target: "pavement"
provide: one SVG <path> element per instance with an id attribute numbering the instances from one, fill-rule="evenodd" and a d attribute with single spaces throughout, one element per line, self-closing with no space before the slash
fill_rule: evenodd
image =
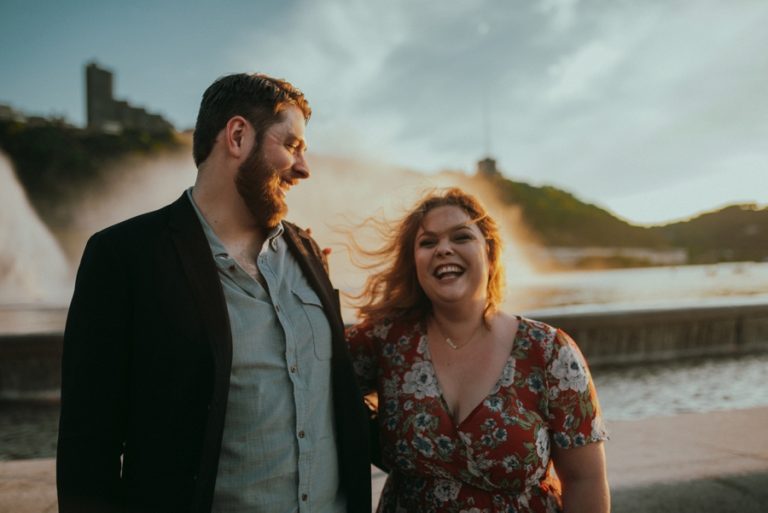
<path id="1" fill-rule="evenodd" d="M 613 513 L 768 513 L 768 407 L 707 413 L 693 413 L 632 421 L 616 421 L 609 424 L 611 439 L 606 444 L 609 480 L 611 488 Z M 0 513 L 44 513 L 57 511 L 55 487 L 55 463 L 53 459 L 39 459 L 0 462 Z M 377 470 L 373 478 L 375 501 L 386 477 Z"/>
<path id="2" fill-rule="evenodd" d="M 608 425 L 611 438 L 605 445 L 614 513 L 768 513 L 768 408 L 749 409 L 704 413 L 694 413 L 633 421 L 613 422 Z"/>

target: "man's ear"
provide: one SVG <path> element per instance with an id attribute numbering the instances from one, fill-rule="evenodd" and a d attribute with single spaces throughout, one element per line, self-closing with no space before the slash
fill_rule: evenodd
<path id="1" fill-rule="evenodd" d="M 232 157 L 239 158 L 245 156 L 250 151 L 249 140 L 253 139 L 252 128 L 249 122 L 243 117 L 238 115 L 231 117 L 223 129 L 224 144 L 227 151 Z"/>

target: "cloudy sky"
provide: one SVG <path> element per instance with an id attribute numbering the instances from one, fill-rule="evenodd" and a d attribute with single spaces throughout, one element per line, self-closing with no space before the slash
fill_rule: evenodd
<path id="1" fill-rule="evenodd" d="M 179 128 L 192 127 L 201 93 L 218 75 L 240 71 L 260 71 L 287 78 L 305 91 L 315 111 L 308 130 L 310 151 L 392 163 L 428 173 L 448 168 L 469 172 L 488 149 L 505 175 L 516 180 L 557 186 L 635 223 L 661 223 L 736 202 L 768 204 L 768 2 L 762 0 L 450 0 L 390 0 L 383 2 L 344 0 L 218 1 L 66 1 L 4 0 L 0 6 L 0 102 L 31 113 L 62 115 L 78 125 L 84 121 L 83 65 L 93 59 L 116 72 L 116 96 L 165 115 Z"/>

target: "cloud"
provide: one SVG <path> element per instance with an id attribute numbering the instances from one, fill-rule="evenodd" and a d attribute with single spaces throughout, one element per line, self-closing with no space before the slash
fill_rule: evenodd
<path id="1" fill-rule="evenodd" d="M 576 14 L 576 10 L 579 0 L 541 0 L 539 4 L 541 11 L 551 16 L 550 24 L 552 28 L 558 31 L 565 31 L 573 26 Z"/>
<path id="2" fill-rule="evenodd" d="M 596 40 L 579 49 L 573 54 L 565 57 L 549 68 L 549 73 L 554 81 L 546 92 L 545 97 L 549 100 L 555 102 L 584 99 L 593 99 L 599 97 L 602 89 L 600 86 L 599 81 L 609 75 L 620 61 L 622 56 L 620 51 L 615 47 Z"/>
<path id="3" fill-rule="evenodd" d="M 768 4 L 747 0 L 726 4 L 710 0 L 663 3 L 556 0 L 511 5 L 496 0 L 451 2 L 436 9 L 433 3 L 398 0 L 383 5 L 336 0 L 329 2 L 300 2 L 281 19 L 259 28 L 232 47 L 232 61 L 239 69 L 253 68 L 285 76 L 305 90 L 316 112 L 308 130 L 311 148 L 324 153 L 389 162 L 427 171 L 454 168 L 469 170 L 484 153 L 482 102 L 488 101 L 492 152 L 509 177 L 535 183 L 550 183 L 572 191 L 586 200 L 609 205 L 615 197 L 682 184 L 696 176 L 723 173 L 717 160 L 752 151 L 765 155 L 762 143 L 768 136 L 768 106 L 762 97 L 768 88 L 768 62 L 755 57 L 768 51 Z"/>

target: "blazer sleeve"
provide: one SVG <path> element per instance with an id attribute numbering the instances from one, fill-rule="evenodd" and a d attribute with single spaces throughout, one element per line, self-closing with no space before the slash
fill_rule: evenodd
<path id="1" fill-rule="evenodd" d="M 114 246 L 98 234 L 89 240 L 82 258 L 68 315 L 63 344 L 61 396 L 61 411 L 57 452 L 57 488 L 60 512 L 112 512 L 121 510 L 121 456 L 123 451 L 127 413 L 129 345 L 131 310 L 128 299 L 130 292 L 125 267 L 119 264 Z"/>

